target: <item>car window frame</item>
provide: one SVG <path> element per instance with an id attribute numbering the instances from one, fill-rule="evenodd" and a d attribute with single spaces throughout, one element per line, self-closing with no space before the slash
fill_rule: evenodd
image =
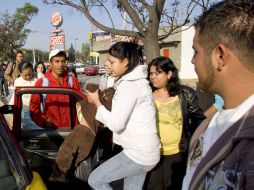
<path id="1" fill-rule="evenodd" d="M 22 102 L 22 95 L 25 94 L 60 94 L 69 95 L 70 99 L 70 107 L 71 106 L 77 106 L 71 102 L 73 99 L 70 97 L 75 97 L 77 101 L 80 101 L 87 100 L 87 97 L 80 91 L 72 88 L 68 88 L 62 87 L 61 88 L 57 87 L 37 87 L 33 86 L 31 87 L 16 87 L 14 92 L 15 94 L 14 98 L 13 115 L 13 125 L 12 130 L 17 137 L 19 136 L 21 129 L 21 122 Z M 71 126 L 71 130 L 74 126 L 75 122 L 76 117 L 75 119 L 72 115 L 72 113 L 70 110 Z"/>
<path id="2" fill-rule="evenodd" d="M 5 149 L 8 156 L 8 158 L 12 165 L 20 176 L 21 177 L 23 178 L 24 182 L 21 187 L 19 185 L 18 188 L 20 189 L 24 189 L 32 182 L 33 176 L 32 172 L 27 163 L 22 156 L 17 142 L 15 138 L 13 136 L 12 132 L 9 128 L 7 123 L 3 115 L 4 114 L 0 114 L 0 120 L 1 118 L 0 127 L 0 131 L 1 129 L 0 136 L 1 140 L 4 144 Z"/>

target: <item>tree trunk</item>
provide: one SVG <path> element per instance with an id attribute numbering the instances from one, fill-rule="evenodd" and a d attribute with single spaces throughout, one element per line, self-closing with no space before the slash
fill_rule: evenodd
<path id="1" fill-rule="evenodd" d="M 143 39 L 144 47 L 144 53 L 146 57 L 146 64 L 148 64 L 155 58 L 159 56 L 160 56 L 160 49 L 159 45 L 158 38 L 154 37 L 149 38 Z"/>

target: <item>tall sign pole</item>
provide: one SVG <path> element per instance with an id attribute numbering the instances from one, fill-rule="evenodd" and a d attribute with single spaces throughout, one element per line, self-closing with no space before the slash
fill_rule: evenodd
<path id="1" fill-rule="evenodd" d="M 58 28 L 62 25 L 63 21 L 63 19 L 62 15 L 58 12 L 54 12 L 51 17 L 51 25 L 56 28 L 51 31 L 52 35 L 50 37 L 50 51 L 54 49 L 58 49 L 65 50 L 65 35 L 61 32 L 63 32 L 63 29 Z"/>

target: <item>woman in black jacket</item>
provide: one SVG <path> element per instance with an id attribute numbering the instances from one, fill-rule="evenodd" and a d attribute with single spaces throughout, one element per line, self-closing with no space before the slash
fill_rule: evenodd
<path id="1" fill-rule="evenodd" d="M 188 148 L 188 143 L 195 130 L 205 117 L 202 109 L 200 108 L 198 98 L 194 90 L 187 86 L 181 85 L 178 75 L 178 71 L 173 62 L 169 58 L 163 57 L 156 58 L 149 64 L 148 69 L 150 83 L 153 90 L 157 111 L 156 115 L 157 119 L 157 127 L 162 146 L 161 149 L 161 159 L 157 166 L 149 173 L 148 172 L 145 185 L 145 189 L 160 190 L 176 190 L 181 189 L 183 177 L 185 176 Z"/>

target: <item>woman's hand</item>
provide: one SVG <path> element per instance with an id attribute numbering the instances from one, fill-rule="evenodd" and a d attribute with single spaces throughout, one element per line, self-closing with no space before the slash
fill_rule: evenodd
<path id="1" fill-rule="evenodd" d="M 102 106 L 102 104 L 99 98 L 99 92 L 98 94 L 99 90 L 94 91 L 96 92 L 91 92 L 87 90 L 85 93 L 86 97 L 87 95 L 88 101 L 88 102 L 93 104 L 98 108 L 101 104 Z"/>
<path id="2" fill-rule="evenodd" d="M 49 118 L 48 117 L 45 121 L 44 125 L 46 129 L 57 129 L 57 127 L 53 124 Z"/>

